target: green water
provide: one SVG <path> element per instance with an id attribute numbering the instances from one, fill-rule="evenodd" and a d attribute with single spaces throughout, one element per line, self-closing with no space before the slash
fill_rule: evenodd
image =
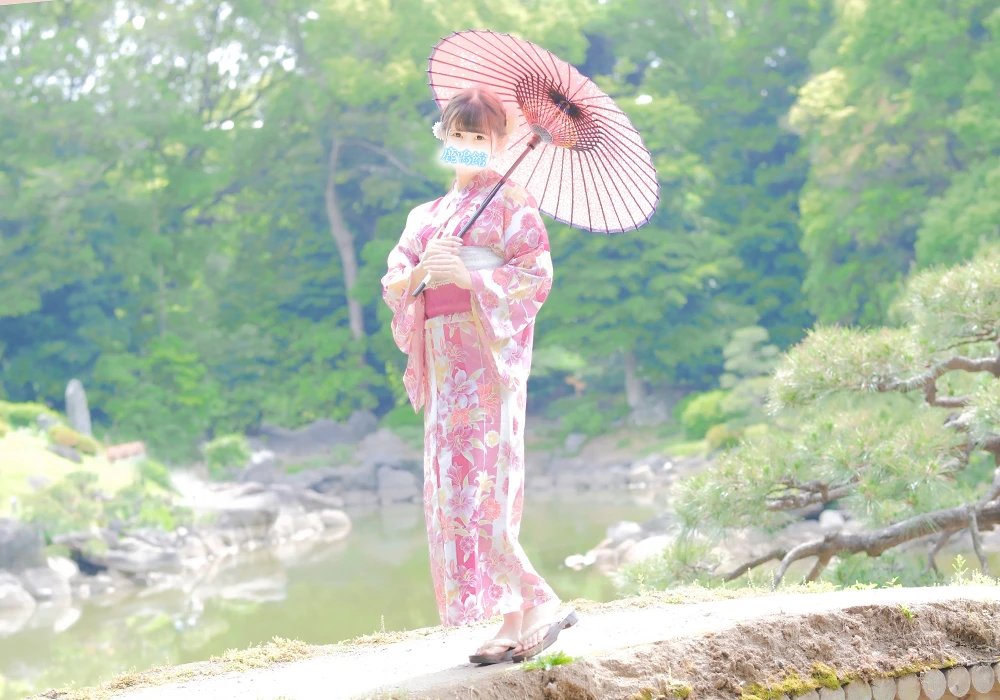
<path id="1" fill-rule="evenodd" d="M 190 592 L 174 591 L 148 595 L 134 595 L 110 605 L 83 604 L 75 623 L 75 613 L 62 611 L 60 627 L 70 626 L 56 634 L 54 615 L 36 614 L 33 627 L 0 640 L 0 700 L 14 700 L 52 687 L 92 685 L 129 669 L 144 670 L 155 666 L 205 660 L 228 649 L 260 644 L 278 636 L 320 645 L 335 642 L 381 629 L 400 630 L 439 625 L 430 579 L 426 538 L 421 507 L 409 505 L 355 517 L 353 532 L 345 541 L 290 555 L 262 552 L 243 558 Z M 615 598 L 613 582 L 593 569 L 576 572 L 561 565 L 567 555 L 584 552 L 603 538 L 606 527 L 619 519 L 642 520 L 657 513 L 656 507 L 621 494 L 543 501 L 528 495 L 520 539 L 532 562 L 564 600 L 580 597 L 602 601 Z"/>

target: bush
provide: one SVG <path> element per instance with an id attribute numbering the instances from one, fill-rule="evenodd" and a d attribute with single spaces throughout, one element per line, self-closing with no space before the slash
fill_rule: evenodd
<path id="1" fill-rule="evenodd" d="M 416 426 L 422 429 L 424 424 L 422 415 L 415 412 L 409 402 L 399 406 L 395 407 L 384 416 L 381 420 L 381 426 L 390 429 L 394 429 L 402 427 L 411 427 Z"/>
<path id="2" fill-rule="evenodd" d="M 624 397 L 608 398 L 595 393 L 577 397 L 568 397 L 555 400 L 546 410 L 547 417 L 560 419 L 560 440 L 564 440 L 570 433 L 580 433 L 593 437 L 609 432 L 614 422 L 628 414 L 628 407 Z"/>
<path id="3" fill-rule="evenodd" d="M 0 420 L 0 438 L 5 437 L 10 431 L 10 427 L 8 423 L 1 419 Z"/>
<path id="4" fill-rule="evenodd" d="M 226 470 L 244 467 L 250 459 L 251 451 L 245 436 L 238 434 L 219 436 L 205 445 L 204 450 L 206 461 L 210 475 L 214 478 L 222 477 Z"/>
<path id="5" fill-rule="evenodd" d="M 93 456 L 98 454 L 100 447 L 100 443 L 93 439 L 78 432 L 67 426 L 61 424 L 52 426 L 47 433 L 50 442 L 60 445 L 73 448 L 82 453 Z"/>
<path id="6" fill-rule="evenodd" d="M 686 403 L 679 418 L 688 438 L 692 440 L 697 440 L 705 437 L 710 428 L 724 422 L 730 417 L 725 410 L 723 404 L 729 392 L 721 390 L 716 390 L 699 394 Z"/>
<path id="7" fill-rule="evenodd" d="M 166 490 L 170 491 L 174 491 L 169 469 L 161 463 L 155 460 L 148 458 L 143 458 L 137 466 L 140 480 L 146 483 L 156 484 Z"/>
<path id="8" fill-rule="evenodd" d="M 727 424 L 718 424 L 709 429 L 705 435 L 705 439 L 710 450 L 715 451 L 721 449 L 727 449 L 738 445 L 744 431 L 730 428 Z"/>
<path id="9" fill-rule="evenodd" d="M 60 415 L 43 404 L 30 402 L 26 403 L 12 403 L 0 401 L 0 419 L 14 427 L 28 427 L 36 424 L 39 415 L 44 414 L 56 420 L 60 420 Z"/>
<path id="10" fill-rule="evenodd" d="M 98 477 L 94 471 L 78 470 L 69 474 L 57 483 L 23 497 L 24 519 L 38 526 L 49 541 L 57 534 L 89 530 L 92 526 L 107 527 L 116 520 L 126 527 L 160 527 L 168 531 L 192 521 L 192 515 L 188 509 L 175 507 L 169 499 L 152 491 L 140 480 L 111 496 L 101 492 L 97 485 Z"/>

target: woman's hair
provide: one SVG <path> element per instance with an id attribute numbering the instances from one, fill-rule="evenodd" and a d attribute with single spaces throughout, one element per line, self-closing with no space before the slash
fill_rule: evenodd
<path id="1" fill-rule="evenodd" d="M 507 113 L 502 101 L 488 90 L 480 87 L 470 87 L 457 92 L 449 101 L 442 114 L 441 121 L 445 135 L 455 130 L 488 134 L 498 141 L 507 134 Z"/>

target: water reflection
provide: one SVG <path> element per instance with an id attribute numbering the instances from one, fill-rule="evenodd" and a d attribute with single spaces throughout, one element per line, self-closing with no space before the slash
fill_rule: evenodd
<path id="1" fill-rule="evenodd" d="M 321 546 L 297 543 L 223 563 L 182 590 L 138 591 L 116 600 L 70 607 L 40 607 L 29 620 L 0 617 L 0 700 L 11 700 L 52 687 L 70 684 L 91 685 L 125 670 L 202 660 L 231 648 L 263 643 L 276 635 L 322 645 L 372 632 L 384 625 L 387 630 L 411 629 L 439 624 L 431 586 L 422 508 L 418 505 L 401 505 L 354 517 L 354 530 L 346 540 Z M 615 593 L 611 582 L 595 570 L 576 572 L 561 566 L 566 556 L 589 548 L 601 539 L 608 524 L 621 519 L 642 520 L 656 513 L 656 504 L 645 494 L 639 502 L 622 494 L 601 494 L 564 500 L 546 500 L 528 495 L 522 529 L 522 544 L 535 565 L 563 598 L 613 599 Z"/>

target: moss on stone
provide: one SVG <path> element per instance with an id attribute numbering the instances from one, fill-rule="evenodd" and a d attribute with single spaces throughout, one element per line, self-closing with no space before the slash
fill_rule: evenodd
<path id="1" fill-rule="evenodd" d="M 896 678 L 935 669 L 945 669 L 960 665 L 960 660 L 951 657 L 936 661 L 913 661 L 887 673 L 882 674 L 866 675 L 856 672 L 847 672 L 841 673 L 829 665 L 817 662 L 812 667 L 810 676 L 804 679 L 794 669 L 778 682 L 749 684 L 742 693 L 741 700 L 775 700 L 784 696 L 792 698 L 822 687 L 836 689 L 855 680 L 863 679 L 869 681 L 878 678 Z"/>

